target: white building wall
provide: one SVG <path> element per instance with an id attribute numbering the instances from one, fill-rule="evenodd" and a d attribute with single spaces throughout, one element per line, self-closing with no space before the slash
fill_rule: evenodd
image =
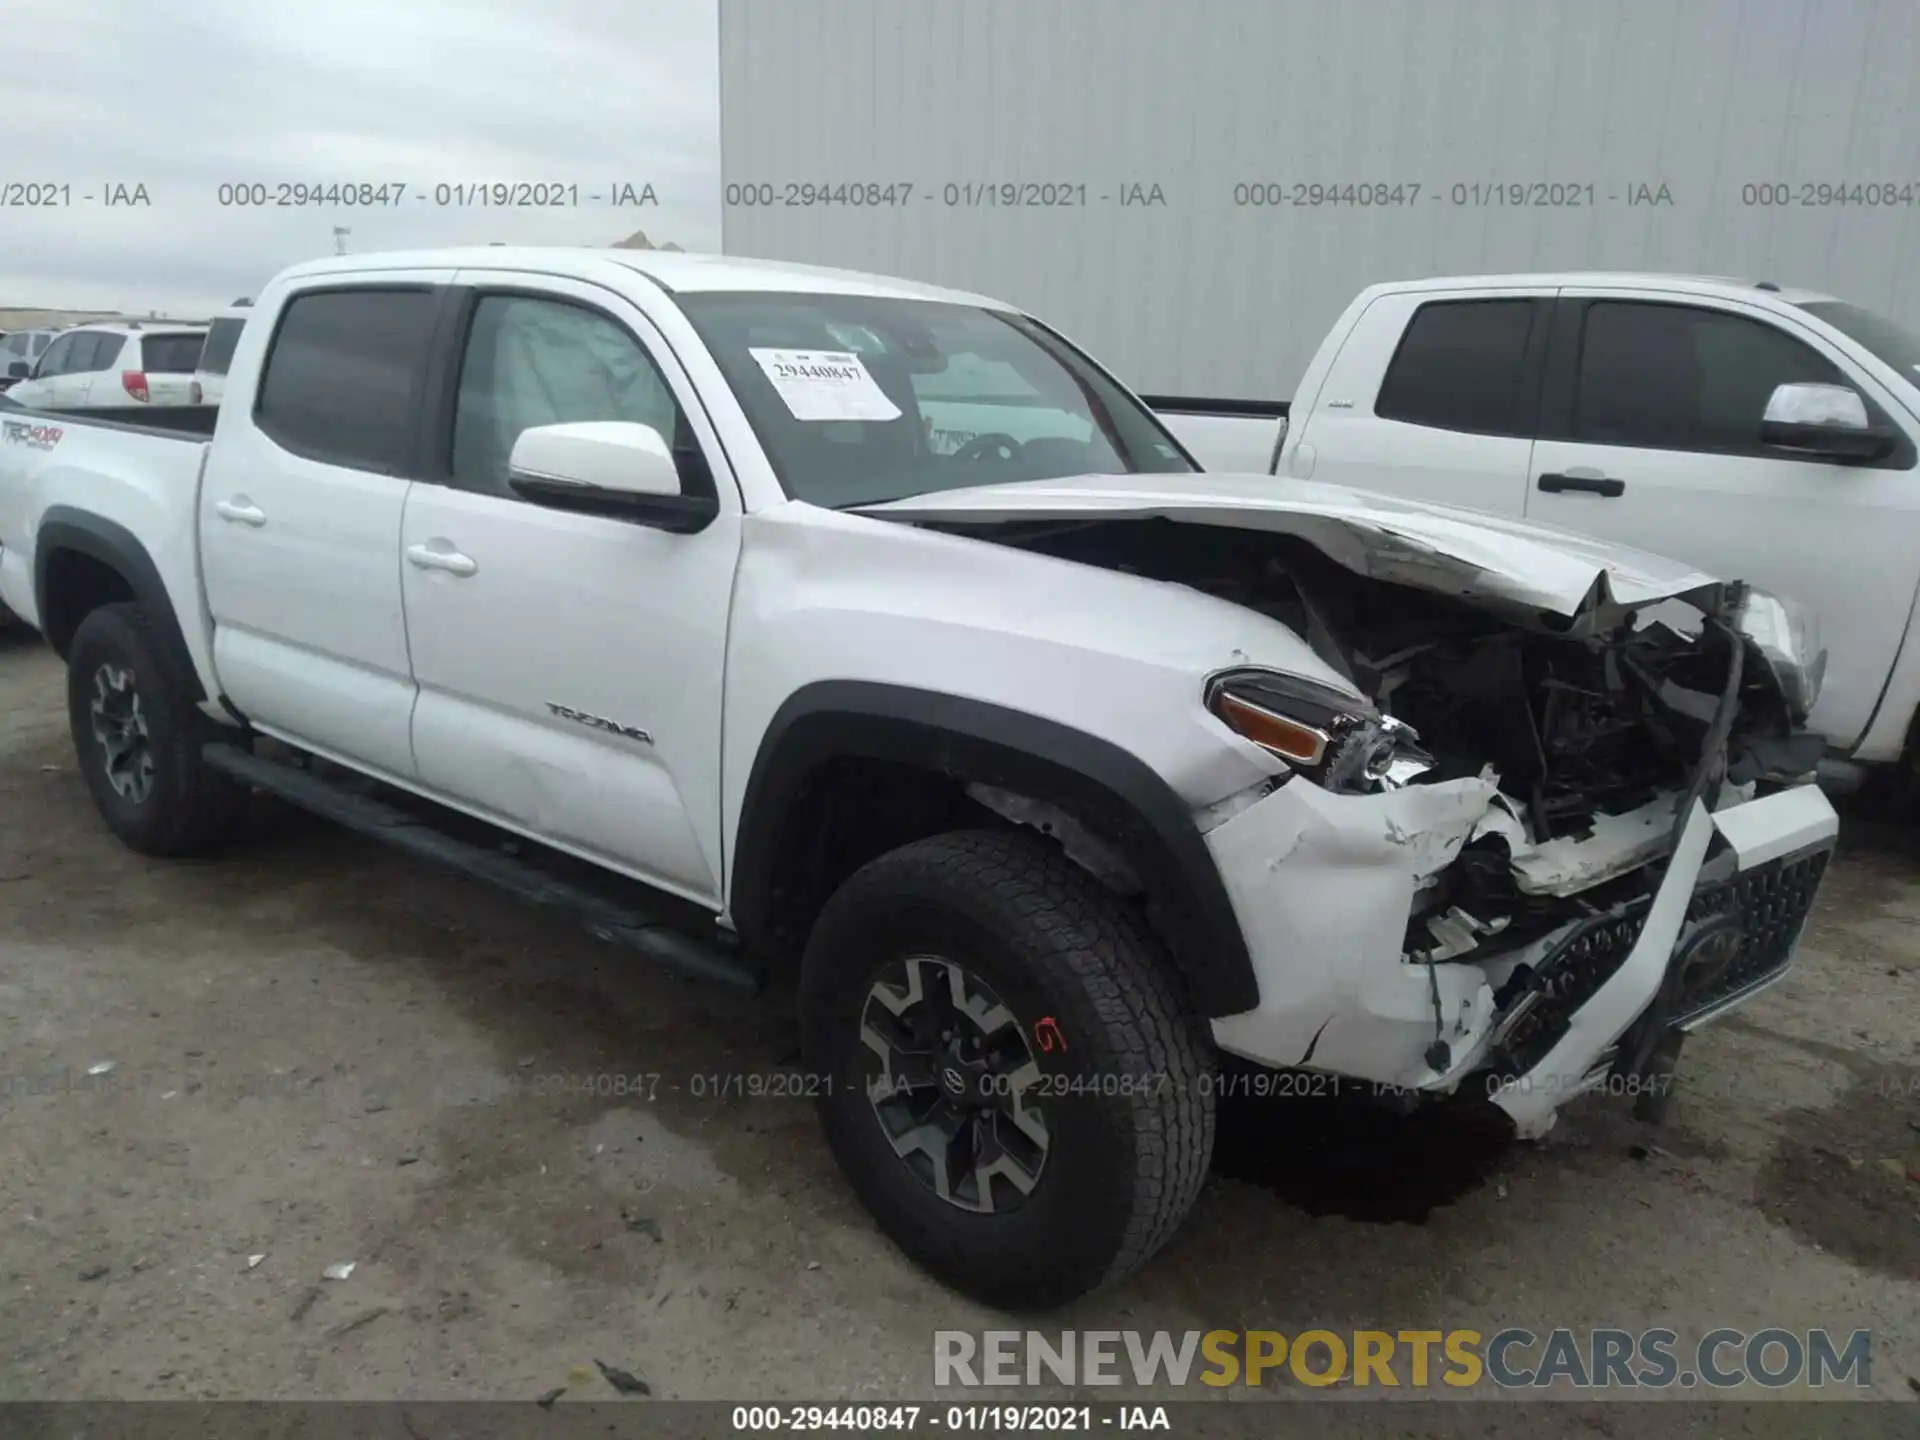
<path id="1" fill-rule="evenodd" d="M 1365 283 L 1426 274 L 1577 268 L 1652 269 L 1735 275 L 1827 289 L 1920 325 L 1920 5 L 1913 0 L 721 0 L 723 243 L 729 252 L 873 269 L 993 293 L 1027 306 L 1092 349 L 1143 392 L 1267 399 L 1288 396 L 1327 325 Z M 1084 206 L 1004 206 L 973 201 L 962 186 L 1068 186 Z M 799 186 L 895 185 L 895 205 L 801 204 Z M 1366 185 L 1387 204 L 1293 204 L 1296 186 Z M 1273 185 L 1282 205 L 1250 205 L 1241 184 Z M 1130 185 L 1164 204 L 1122 205 Z"/>

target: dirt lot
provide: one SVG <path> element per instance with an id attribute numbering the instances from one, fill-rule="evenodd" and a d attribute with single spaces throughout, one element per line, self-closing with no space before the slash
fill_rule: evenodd
<path id="1" fill-rule="evenodd" d="M 58 663 L 21 638 L 0 647 L 0 1073 L 0 1398 L 528 1398 L 567 1385 L 571 1396 L 612 1399 L 594 1358 L 642 1374 L 660 1398 L 897 1398 L 930 1394 L 932 1331 L 1007 1323 L 957 1300 L 897 1258 L 839 1182 L 802 1100 L 714 1098 L 698 1076 L 774 1073 L 793 1050 L 789 1026 L 772 1006 L 681 985 L 551 920 L 301 817 L 282 816 L 220 862 L 157 864 L 124 851 L 97 822 L 69 754 Z M 1671 1120 L 1648 1151 L 1619 1099 L 1584 1100 L 1543 1147 L 1490 1147 L 1459 1121 L 1368 1123 L 1293 1103 L 1227 1115 L 1213 1182 L 1186 1231 L 1141 1277 L 1054 1320 L 1048 1328 L 1591 1326 L 1872 1328 L 1875 1389 L 1904 1398 L 1920 1368 L 1920 1179 L 1920 862 L 1920 848 L 1900 827 L 1854 821 L 1794 976 L 1689 1048 Z"/>

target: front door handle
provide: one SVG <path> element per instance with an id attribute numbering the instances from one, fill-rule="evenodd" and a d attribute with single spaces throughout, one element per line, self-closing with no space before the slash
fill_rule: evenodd
<path id="1" fill-rule="evenodd" d="M 472 558 L 451 548 L 440 548 L 432 544 L 417 544 L 406 548 L 406 559 L 417 568 L 441 570 L 462 578 L 469 577 L 477 572 L 478 564 Z"/>
<path id="2" fill-rule="evenodd" d="M 1580 491 L 1592 493 L 1608 498 L 1616 498 L 1624 494 L 1625 484 L 1621 479 L 1594 474 L 1544 473 L 1538 477 L 1537 487 L 1540 491 L 1552 493 L 1568 491 Z"/>
<path id="3" fill-rule="evenodd" d="M 243 495 L 231 500 L 224 500 L 216 503 L 215 508 L 217 513 L 226 520 L 254 527 L 264 526 L 267 517 L 264 512 L 254 505 Z"/>

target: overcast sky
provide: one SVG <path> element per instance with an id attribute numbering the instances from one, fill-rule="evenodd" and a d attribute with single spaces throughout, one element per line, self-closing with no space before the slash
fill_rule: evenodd
<path id="1" fill-rule="evenodd" d="M 716 0 L 105 0 L 16 0 L 0 9 L 0 305 L 197 312 L 254 292 L 281 266 L 333 251 L 335 225 L 350 227 L 349 251 L 496 241 L 604 245 L 642 228 L 655 242 L 717 250 L 720 218 Z M 408 187 L 399 205 L 358 211 L 222 207 L 223 182 L 386 183 Z M 436 205 L 433 187 L 480 180 L 578 184 L 578 208 L 502 210 Z M 636 209 L 587 200 L 617 184 L 652 185 L 659 204 Z M 70 185 L 70 205 L 18 209 L 21 184 Z M 149 206 L 107 207 L 102 198 L 110 185 L 145 186 Z"/>

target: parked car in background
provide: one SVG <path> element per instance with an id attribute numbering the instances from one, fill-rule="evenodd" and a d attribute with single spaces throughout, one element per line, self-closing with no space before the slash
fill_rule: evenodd
<path id="1" fill-rule="evenodd" d="M 65 657 L 75 758 L 106 826 L 140 853 L 180 855 L 236 838 L 252 787 L 582 917 L 599 934 L 685 972 L 747 985 L 796 980 L 808 1094 L 859 1197 L 913 1258 L 987 1304 L 1046 1308 L 1129 1274 L 1171 1237 L 1208 1176 L 1222 1055 L 1430 1098 L 1471 1087 L 1537 1136 L 1565 1100 L 1609 1081 L 1634 1093 L 1671 1073 L 1683 1036 L 1784 976 L 1838 831 L 1832 806 L 1804 777 L 1821 746 L 1799 729 L 1820 665 L 1770 596 L 1656 556 L 1504 519 L 1254 475 L 1199 475 L 1148 409 L 1096 362 L 1033 317 L 999 301 L 876 276 L 658 251 L 478 249 L 313 261 L 275 278 L 233 356 L 234 406 L 172 409 L 141 425 L 0 412 L 0 594 Z M 1695 635 L 1630 624 L 1641 607 L 1672 599 L 1706 619 Z M 556 851 L 641 883 L 613 893 L 552 862 Z M 537 843 L 509 857 L 472 820 Z"/>
<path id="2" fill-rule="evenodd" d="M 213 319 L 190 384 L 189 403 L 218 405 L 223 397 L 225 378 L 247 317 L 251 314 L 251 300 L 241 298 Z"/>
<path id="3" fill-rule="evenodd" d="M 1375 285 L 1359 294 L 1319 346 L 1276 438 L 1272 420 L 1213 414 L 1202 431 L 1188 415 L 1166 418 L 1207 469 L 1280 439 L 1272 468 L 1283 479 L 1333 483 L 1541 523 L 1676 556 L 1711 572 L 1740 575 L 1804 606 L 1819 626 L 1830 657 L 1811 725 L 1830 739 L 1829 778 L 1857 783 L 1865 765 L 1900 763 L 1910 779 L 1920 779 L 1920 638 L 1913 623 L 1920 590 L 1920 334 L 1834 296 L 1730 279 L 1648 274 L 1559 274 L 1427 279 Z"/>
<path id="4" fill-rule="evenodd" d="M 50 343 L 61 331 L 55 328 L 36 328 L 10 332 L 0 341 L 0 392 L 6 392 L 28 377 L 34 364 L 44 353 Z"/>
<path id="5" fill-rule="evenodd" d="M 27 378 L 11 389 L 10 399 L 35 409 L 65 409 L 133 404 L 165 406 L 190 404 L 191 381 L 208 331 L 205 325 L 135 322 L 87 324 L 63 331 L 50 342 Z"/>

